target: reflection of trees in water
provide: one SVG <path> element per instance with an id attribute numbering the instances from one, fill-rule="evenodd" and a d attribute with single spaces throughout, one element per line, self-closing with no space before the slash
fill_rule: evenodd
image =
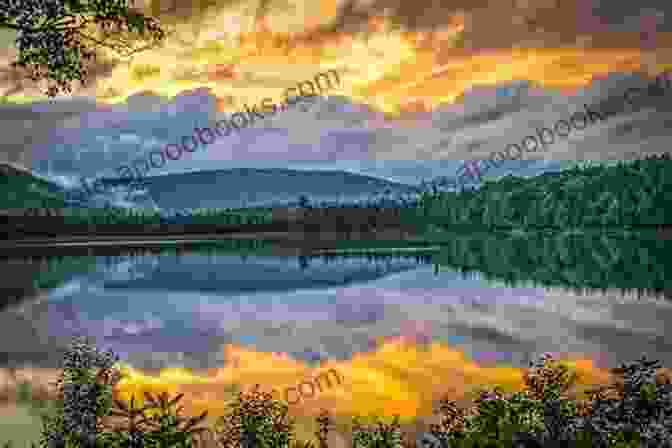
<path id="1" fill-rule="evenodd" d="M 93 263 L 90 258 L 82 257 L 43 256 L 20 256 L 0 259 L 0 271 L 2 279 L 0 283 L 0 312 L 22 303 L 31 298 L 37 297 L 42 291 L 51 289 L 62 285 L 77 274 L 89 271 Z"/>
<path id="2" fill-rule="evenodd" d="M 442 251 L 434 254 L 435 263 L 463 272 L 481 272 L 486 280 L 504 280 L 507 286 L 517 287 L 528 282 L 570 290 L 582 295 L 586 295 L 615 288 L 625 294 L 637 293 L 638 297 L 647 296 L 670 298 L 668 263 L 670 245 L 659 239 L 627 239 L 609 238 L 603 235 L 598 237 L 586 236 L 563 236 L 547 237 L 535 234 L 529 234 L 522 237 L 511 236 L 505 237 L 489 235 L 478 237 L 469 235 L 456 237 L 446 242 Z"/>

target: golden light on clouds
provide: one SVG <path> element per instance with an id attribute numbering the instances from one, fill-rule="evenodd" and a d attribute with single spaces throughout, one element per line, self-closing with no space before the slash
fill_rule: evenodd
<path id="1" fill-rule="evenodd" d="M 407 3 L 379 2 L 356 4 L 348 10 L 340 0 L 288 0 L 284 3 L 273 1 L 212 4 L 198 13 L 176 16 L 160 15 L 172 33 L 163 46 L 143 53 L 128 63 L 118 65 L 110 75 L 96 81 L 96 95 L 104 102 L 123 102 L 129 96 L 146 90 L 172 98 L 182 91 L 203 87 L 209 88 L 220 100 L 221 110 L 236 112 L 246 103 L 258 103 L 266 97 L 280 103 L 287 88 L 332 68 L 343 73 L 341 88 L 329 94 L 348 96 L 352 101 L 371 106 L 374 110 L 397 116 L 421 103 L 432 109 L 440 104 L 458 101 L 466 90 L 474 86 L 490 86 L 520 80 L 568 93 L 612 72 L 660 71 L 670 67 L 670 33 L 659 33 L 641 50 L 640 33 L 615 32 L 595 19 L 597 32 L 591 33 L 591 26 L 576 25 L 589 13 L 576 2 L 561 4 L 554 0 L 503 2 L 488 1 L 470 2 L 459 0 L 423 5 L 429 0 L 417 0 L 417 12 Z M 428 26 L 408 25 L 428 20 L 433 22 Z"/>
<path id="2" fill-rule="evenodd" d="M 149 90 L 171 97 L 184 90 L 207 86 L 219 99 L 219 110 L 231 112 L 240 110 L 244 103 L 259 103 L 265 98 L 282 101 L 285 89 L 328 69 L 335 69 L 343 73 L 341 88 L 331 94 L 344 95 L 377 111 L 396 116 L 415 109 L 421 104 L 429 110 L 441 104 L 458 101 L 465 91 L 475 86 L 492 86 L 513 81 L 524 80 L 569 94 L 589 84 L 593 79 L 614 72 L 653 71 L 644 67 L 642 51 L 638 48 L 583 48 L 568 46 L 557 48 L 543 46 L 543 33 L 538 35 L 541 46 L 537 48 L 519 47 L 513 41 L 508 48 L 483 49 L 465 46 L 464 37 L 478 35 L 478 27 L 486 23 L 486 19 L 479 19 L 481 12 L 458 9 L 446 17 L 445 23 L 428 30 L 411 30 L 395 27 L 388 11 L 369 14 L 356 31 L 330 30 L 324 25 L 338 17 L 340 5 L 332 0 L 320 0 L 317 17 L 304 5 L 295 5 L 297 10 L 303 11 L 303 29 L 299 31 L 276 16 L 271 3 L 268 16 L 253 18 L 251 27 L 216 39 L 202 40 L 183 38 L 184 45 L 177 53 L 173 42 L 142 56 L 142 63 L 162 68 L 158 75 L 134 78 L 137 62 L 126 68 L 119 68 L 100 88 L 118 92 L 117 101 L 139 91 Z M 540 21 L 534 32 L 538 34 L 544 23 L 536 16 L 549 9 L 532 1 L 527 6 L 519 2 L 515 5 L 520 12 L 530 8 L 530 14 Z M 205 35 L 210 25 L 206 20 L 201 27 L 200 35 Z M 219 21 L 227 15 L 225 10 L 217 16 Z M 661 62 L 656 69 L 668 68 Z"/>

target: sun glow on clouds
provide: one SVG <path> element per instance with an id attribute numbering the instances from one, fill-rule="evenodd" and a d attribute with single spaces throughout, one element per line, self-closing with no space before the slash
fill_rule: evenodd
<path id="1" fill-rule="evenodd" d="M 244 103 L 258 103 L 265 97 L 280 103 L 285 89 L 330 68 L 343 72 L 341 88 L 327 93 L 331 95 L 345 95 L 353 101 L 395 118 L 410 112 L 429 111 L 441 104 L 458 102 L 465 91 L 480 85 L 490 86 L 520 80 L 529 80 L 538 85 L 568 94 L 611 72 L 630 72 L 643 70 L 643 51 L 634 41 L 632 47 L 615 48 L 545 47 L 542 39 L 537 47 L 512 43 L 510 48 L 484 49 L 459 43 L 461 39 L 477 32 L 475 16 L 456 9 L 444 25 L 429 31 L 410 31 L 391 27 L 391 18 L 382 13 L 373 14 L 365 23 L 363 31 L 318 31 L 315 24 L 326 25 L 336 14 L 335 1 L 320 1 L 320 18 L 304 12 L 308 9 L 300 2 L 295 5 L 304 11 L 302 26 L 289 26 L 285 17 L 271 11 L 255 22 L 251 17 L 240 17 L 240 32 L 233 30 L 226 34 L 212 32 L 224 22 L 244 13 L 237 11 L 221 11 L 198 26 L 200 36 L 185 38 L 184 30 L 194 29 L 187 24 L 161 48 L 150 51 L 129 66 L 119 67 L 99 88 L 99 92 L 114 91 L 118 93 L 111 101 L 122 101 L 128 96 L 146 89 L 171 97 L 185 90 L 207 87 L 218 97 L 218 110 L 230 112 L 240 110 Z M 132 76 L 139 65 L 150 65 L 160 69 L 157 73 L 140 78 Z M 651 44 L 644 50 L 652 52 Z"/>

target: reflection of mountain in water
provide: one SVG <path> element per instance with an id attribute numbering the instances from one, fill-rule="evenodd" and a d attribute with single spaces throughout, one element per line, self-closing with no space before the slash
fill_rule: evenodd
<path id="1" fill-rule="evenodd" d="M 340 286 L 375 280 L 390 274 L 402 272 L 417 268 L 419 264 L 428 264 L 430 259 L 411 256 L 387 257 L 378 259 L 359 257 L 306 257 L 223 256 L 212 257 L 203 255 L 159 256 L 144 256 L 147 261 L 136 263 L 121 271 L 115 267 L 106 268 L 101 278 L 106 289 L 120 289 L 182 291 L 208 291 L 226 293 L 262 292 L 320 288 Z"/>

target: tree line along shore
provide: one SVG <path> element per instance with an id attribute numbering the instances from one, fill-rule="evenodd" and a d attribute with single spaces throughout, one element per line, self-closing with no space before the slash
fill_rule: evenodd
<path id="1" fill-rule="evenodd" d="M 494 181 L 486 181 L 477 190 L 443 191 L 433 184 L 412 200 L 389 198 L 373 203 L 321 207 L 306 197 L 298 207 L 231 209 L 199 209 L 181 216 L 167 217 L 160 212 L 141 209 L 67 207 L 56 199 L 43 199 L 49 210 L 28 217 L 7 208 L 0 216 L 0 225 L 11 238 L 98 235 L 226 234 L 274 232 L 302 232 L 306 233 L 335 232 L 346 236 L 354 234 L 369 235 L 388 228 L 400 228 L 419 233 L 425 232 L 429 227 L 470 231 L 474 229 L 514 229 L 621 228 L 625 229 L 652 228 L 666 229 L 672 224 L 672 209 L 669 205 L 669 193 L 672 189 L 672 164 L 668 155 L 621 162 L 615 165 L 579 167 L 523 178 L 509 175 Z"/>

